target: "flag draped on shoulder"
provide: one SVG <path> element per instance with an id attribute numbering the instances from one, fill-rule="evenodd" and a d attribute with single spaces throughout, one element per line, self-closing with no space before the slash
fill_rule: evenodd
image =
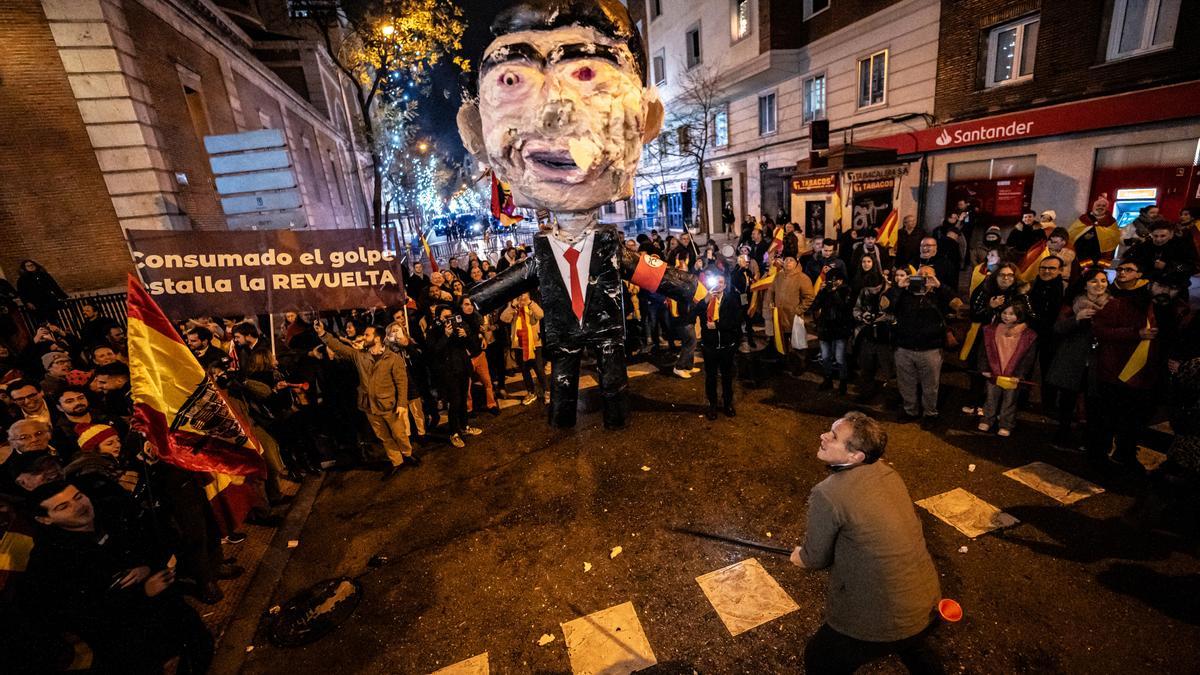
<path id="1" fill-rule="evenodd" d="M 249 426 L 237 416 L 185 344 L 174 327 L 135 277 L 130 274 L 128 288 L 128 345 L 135 424 L 157 451 L 162 460 L 190 471 L 215 473 L 241 477 L 262 477 L 266 474 L 259 443 L 248 430 Z"/>

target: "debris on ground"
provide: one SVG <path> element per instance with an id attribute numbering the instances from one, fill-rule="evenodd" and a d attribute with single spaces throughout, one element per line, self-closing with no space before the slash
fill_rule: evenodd
<path id="1" fill-rule="evenodd" d="M 641 465 L 641 470 L 645 472 L 648 472 L 652 469 L 648 466 L 644 465 L 642 467 Z"/>
<path id="2" fill-rule="evenodd" d="M 622 553 L 623 549 L 621 546 L 615 546 L 610 552 L 610 559 L 613 559 Z"/>
<path id="3" fill-rule="evenodd" d="M 540 646 L 545 646 L 555 641 L 555 636 L 550 634 L 543 634 L 539 639 L 537 644 Z"/>
<path id="4" fill-rule="evenodd" d="M 973 472 L 977 469 L 976 464 L 973 463 L 968 465 L 968 470 L 969 472 Z"/>
<path id="5" fill-rule="evenodd" d="M 968 547 L 964 545 L 965 546 L 961 546 L 958 550 L 959 553 L 963 553 L 964 554 L 968 552 Z"/>
<path id="6" fill-rule="evenodd" d="M 294 539 L 287 541 L 287 548 L 291 549 L 294 548 L 298 547 L 299 543 L 299 540 Z"/>
<path id="7" fill-rule="evenodd" d="M 583 570 L 585 573 L 589 572 L 592 568 L 592 566 L 590 562 L 585 561 L 583 564 Z"/>

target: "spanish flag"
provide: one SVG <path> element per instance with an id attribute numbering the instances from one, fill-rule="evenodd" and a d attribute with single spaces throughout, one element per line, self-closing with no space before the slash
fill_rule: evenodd
<path id="1" fill-rule="evenodd" d="M 841 189 L 841 182 L 839 173 L 836 183 L 832 199 L 832 216 L 836 232 L 842 232 L 845 222 L 843 215 L 844 201 Z"/>
<path id="2" fill-rule="evenodd" d="M 771 266 L 767 274 L 750 284 L 751 298 L 748 310 L 748 316 L 755 316 L 760 308 L 762 295 L 774 282 L 778 269 L 777 267 Z"/>
<path id="3" fill-rule="evenodd" d="M 987 263 L 984 262 L 972 268 L 968 297 L 973 294 L 976 288 L 987 278 L 988 274 Z"/>
<path id="4" fill-rule="evenodd" d="M 418 228 L 418 235 L 425 255 L 429 262 L 430 274 L 438 272 L 439 268 L 431 252 L 431 250 L 424 235 L 423 235 Z"/>
<path id="5" fill-rule="evenodd" d="M 823 268 L 819 274 L 813 285 L 813 291 L 814 295 L 820 292 L 825 283 L 826 275 L 826 269 Z"/>
<path id="6" fill-rule="evenodd" d="M 881 247 L 890 248 L 896 246 L 898 237 L 899 223 L 899 216 L 897 208 L 893 208 L 877 231 L 877 242 Z"/>
<path id="7" fill-rule="evenodd" d="M 769 255 L 768 256 L 782 253 L 784 246 L 784 229 L 783 225 L 777 225 L 774 231 L 771 243 L 768 250 Z"/>
<path id="8" fill-rule="evenodd" d="M 1111 217 L 1107 216 L 1103 220 L 1098 220 L 1089 213 L 1084 213 L 1068 227 L 1069 242 L 1073 247 L 1079 238 L 1090 230 L 1095 230 L 1102 258 L 1110 258 L 1120 243 L 1121 237 L 1121 229 Z"/>
<path id="9" fill-rule="evenodd" d="M 248 430 L 250 426 L 239 418 L 217 389 L 162 311 L 134 276 L 129 275 L 127 296 L 129 361 L 134 412 L 134 426 L 157 451 L 162 460 L 189 471 L 212 475 L 206 490 L 226 532 L 237 527 L 250 508 L 258 503 L 258 489 L 252 480 L 266 476 L 259 443 Z"/>
<path id="10" fill-rule="evenodd" d="M 774 344 L 776 351 L 780 354 L 787 354 L 784 344 L 783 331 L 780 322 L 779 311 L 778 307 L 773 307 L 772 320 Z"/>
<path id="11" fill-rule="evenodd" d="M 492 198 L 491 207 L 492 215 L 501 221 L 503 226 L 510 227 L 522 221 L 524 217 L 515 213 L 515 206 L 509 186 L 498 179 L 496 175 L 492 172 Z"/>
<path id="12" fill-rule="evenodd" d="M 1037 277 L 1040 262 L 1050 254 L 1047 245 L 1047 240 L 1043 239 L 1033 246 L 1029 250 L 1018 264 L 1018 278 L 1021 282 L 1030 283 Z"/>
<path id="13" fill-rule="evenodd" d="M 1152 339 L 1141 339 L 1117 378 L 1122 382 L 1127 383 L 1141 372 L 1147 363 Z M 1155 328 L 1155 319 L 1153 305 L 1151 305 L 1148 311 L 1144 329 Z"/>

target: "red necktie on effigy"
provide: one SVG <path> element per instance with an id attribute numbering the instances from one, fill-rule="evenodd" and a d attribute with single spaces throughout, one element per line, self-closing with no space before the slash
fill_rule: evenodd
<path id="1" fill-rule="evenodd" d="M 584 298 L 577 263 L 580 256 L 580 252 L 572 247 L 567 249 L 564 253 L 564 257 L 570 265 L 570 275 L 569 282 L 572 306 L 573 311 L 579 320 L 582 321 L 584 308 Z"/>

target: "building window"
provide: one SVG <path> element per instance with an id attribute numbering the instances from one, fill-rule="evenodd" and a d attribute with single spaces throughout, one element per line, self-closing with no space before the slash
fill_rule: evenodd
<path id="1" fill-rule="evenodd" d="M 337 163 L 335 154 L 331 151 L 327 153 L 328 159 L 329 171 L 334 189 L 330 191 L 334 197 L 337 205 L 344 205 L 346 200 L 342 176 Z"/>
<path id="2" fill-rule="evenodd" d="M 858 108 L 864 108 L 883 104 L 887 101 L 885 96 L 887 75 L 887 64 L 888 54 L 886 49 L 875 53 L 858 61 Z"/>
<path id="3" fill-rule="evenodd" d="M 713 116 L 712 126 L 713 130 L 713 145 L 716 147 L 725 147 L 729 145 L 728 108 L 722 108 L 716 112 Z"/>
<path id="4" fill-rule="evenodd" d="M 690 125 L 682 125 L 677 130 L 677 143 L 679 151 L 679 154 L 688 154 L 692 151 L 691 140 L 691 129 Z"/>
<path id="5" fill-rule="evenodd" d="M 652 68 L 655 85 L 664 85 L 667 81 L 665 62 L 665 49 L 660 49 L 655 54 L 652 61 Z"/>
<path id="6" fill-rule="evenodd" d="M 203 94 L 200 90 L 184 85 L 183 90 L 187 109 L 198 140 L 203 143 L 204 137 L 211 135 L 211 128 L 209 122 Z"/>
<path id="7" fill-rule="evenodd" d="M 986 86 L 990 87 L 1032 78 L 1036 53 L 1037 38 L 1040 21 L 1039 16 L 1035 15 L 991 29 L 988 38 L 987 75 Z"/>
<path id="8" fill-rule="evenodd" d="M 732 14 L 731 19 L 733 35 L 733 40 L 737 41 L 749 36 L 751 29 L 751 13 L 750 0 L 732 0 Z"/>
<path id="9" fill-rule="evenodd" d="M 828 9 L 830 5 L 830 0 L 803 0 L 803 19 L 808 20 L 813 16 L 822 12 Z"/>
<path id="10" fill-rule="evenodd" d="M 771 93 L 760 95 L 758 101 L 759 136 L 763 136 L 773 134 L 777 131 L 777 116 L 776 95 L 775 91 Z"/>
<path id="11" fill-rule="evenodd" d="M 686 38 L 686 63 L 688 70 L 702 62 L 700 27 L 698 23 L 697 25 L 687 31 Z"/>
<path id="12" fill-rule="evenodd" d="M 662 13 L 662 0 L 651 0 L 650 4 L 651 6 L 651 19 L 658 18 Z"/>
<path id="13" fill-rule="evenodd" d="M 1114 0 L 1107 54 L 1109 60 L 1132 56 L 1142 53 L 1172 47 L 1181 5 L 1181 0 Z"/>
<path id="14" fill-rule="evenodd" d="M 823 74 L 805 79 L 803 88 L 804 94 L 803 123 L 808 123 L 816 120 L 825 119 L 825 77 Z"/>

